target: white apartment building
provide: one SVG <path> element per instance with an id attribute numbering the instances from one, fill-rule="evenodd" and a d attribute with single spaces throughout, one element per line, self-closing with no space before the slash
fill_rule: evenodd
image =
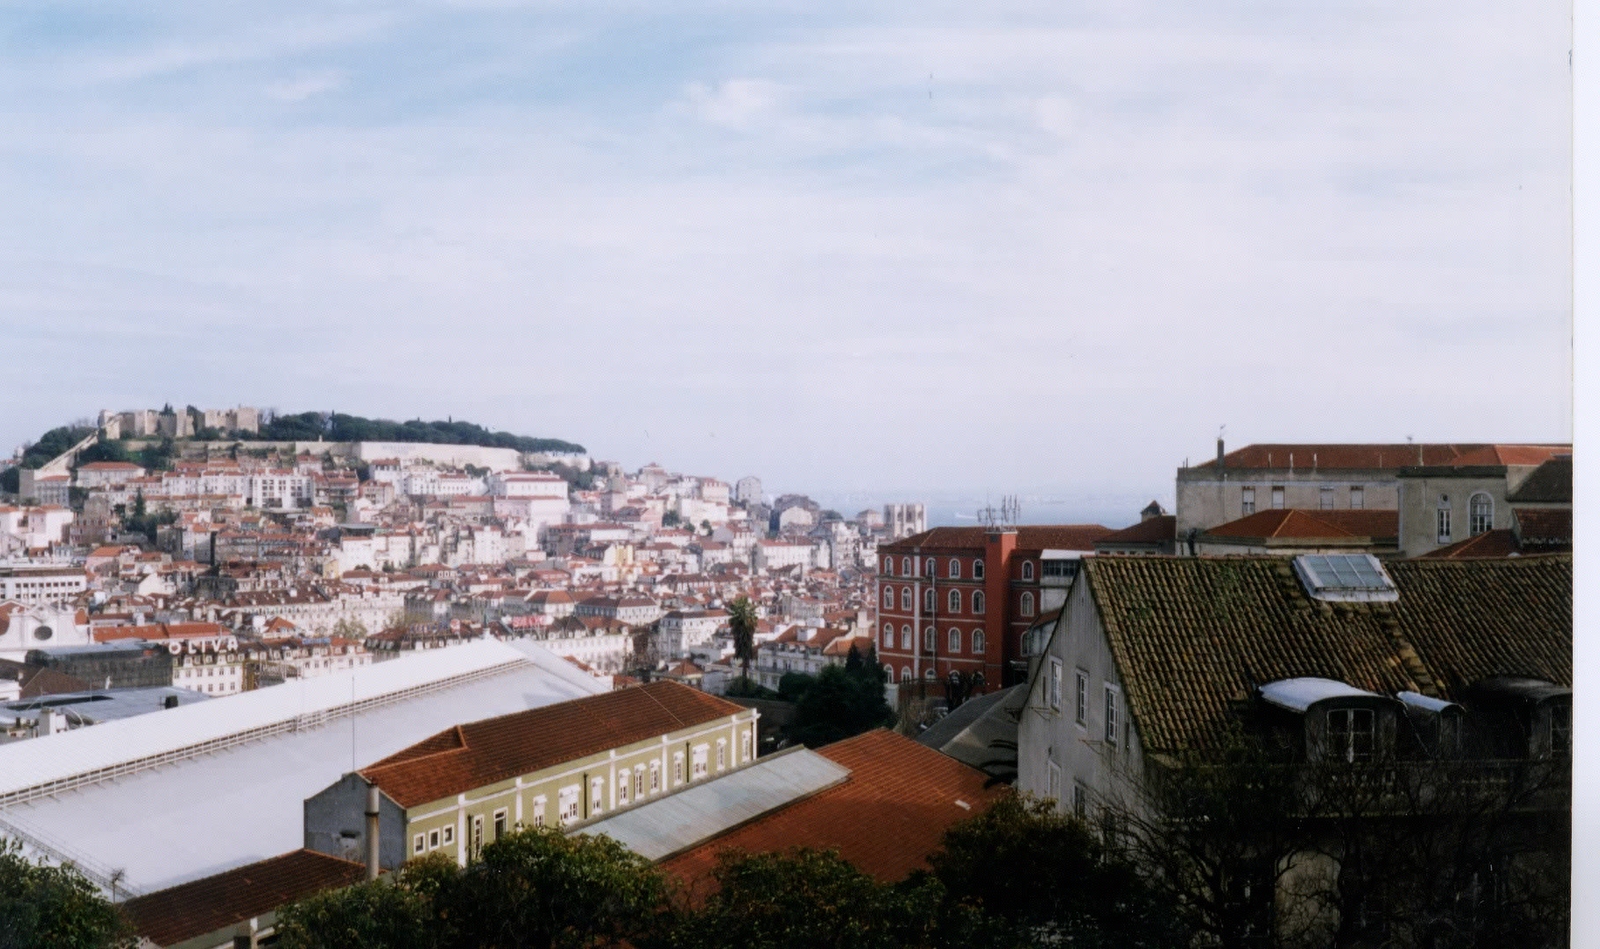
<path id="1" fill-rule="evenodd" d="M 76 597 L 87 589 L 88 575 L 82 568 L 14 566 L 0 568 L 0 602 L 14 601 L 27 605 L 62 602 Z"/>

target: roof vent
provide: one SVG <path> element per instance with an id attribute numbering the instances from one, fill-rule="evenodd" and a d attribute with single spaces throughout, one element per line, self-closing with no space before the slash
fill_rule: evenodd
<path id="1" fill-rule="evenodd" d="M 1393 602 L 1399 599 L 1398 590 L 1377 559 L 1369 554 L 1330 554 L 1326 555 L 1304 555 L 1294 558 L 1294 568 L 1308 595 L 1315 599 L 1333 602 Z"/>

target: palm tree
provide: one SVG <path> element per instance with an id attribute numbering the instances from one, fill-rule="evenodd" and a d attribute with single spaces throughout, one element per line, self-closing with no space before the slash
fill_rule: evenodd
<path id="1" fill-rule="evenodd" d="M 741 662 L 743 679 L 748 683 L 750 679 L 750 666 L 755 654 L 755 633 L 758 621 L 755 606 L 747 596 L 740 596 L 728 605 L 729 622 L 733 637 L 735 656 Z"/>

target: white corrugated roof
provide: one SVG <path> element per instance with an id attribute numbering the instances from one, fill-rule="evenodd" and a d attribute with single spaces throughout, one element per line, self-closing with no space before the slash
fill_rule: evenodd
<path id="1" fill-rule="evenodd" d="M 123 871 L 127 890 L 150 892 L 280 854 L 303 846 L 303 802 L 352 769 L 381 759 L 453 725 L 602 692 L 602 685 L 533 643 L 519 649 L 488 641 L 417 653 L 359 670 L 353 678 L 358 699 L 421 686 L 465 672 L 484 671 L 485 676 L 442 689 L 415 691 L 396 700 L 299 731 L 288 731 L 0 809 L 0 820 L 92 867 Z M 0 772 L 8 786 L 123 758 L 101 742 L 83 746 L 82 740 L 121 732 L 143 752 L 241 727 L 249 728 L 299 711 L 303 695 L 307 711 L 349 703 L 352 676 L 344 674 L 266 689 L 0 748 Z M 184 721 L 168 736 L 158 725 L 190 710 L 210 712 L 217 724 Z M 37 750 L 66 747 L 63 739 L 79 739 L 72 765 L 56 764 Z M 15 751 L 26 751 L 31 774 L 20 778 L 11 768 Z"/>
<path id="2" fill-rule="evenodd" d="M 431 650 L 349 671 L 313 678 L 291 680 L 281 685 L 45 737 L 0 746 L 0 795 L 243 733 L 306 716 L 314 716 L 351 703 L 373 699 L 507 663 L 527 661 L 527 654 L 490 639 L 445 649 Z"/>
<path id="3" fill-rule="evenodd" d="M 658 861 L 709 840 L 737 826 L 846 780 L 850 770 L 808 749 L 797 749 L 771 757 L 665 797 L 629 808 L 610 817 L 574 829 L 575 833 L 609 836 L 645 858 Z"/>
<path id="4" fill-rule="evenodd" d="M 1365 691 L 1340 681 L 1314 677 L 1303 677 L 1272 682 L 1260 687 L 1263 699 L 1282 708 L 1300 713 L 1307 711 L 1312 704 L 1328 699 L 1346 697 L 1383 698 L 1376 693 Z"/>

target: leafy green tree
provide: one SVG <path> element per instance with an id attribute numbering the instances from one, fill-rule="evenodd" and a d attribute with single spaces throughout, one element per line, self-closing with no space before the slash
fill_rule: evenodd
<path id="1" fill-rule="evenodd" d="M 671 949 L 717 949 L 736 946 L 742 949 L 895 949 L 928 945 L 930 926 L 934 919 L 939 896 L 937 884 L 885 886 L 842 859 L 836 852 L 799 849 L 785 854 L 724 853 L 714 874 L 718 888 L 700 909 L 684 914 L 665 941 Z"/>
<path id="2" fill-rule="evenodd" d="M 439 911 L 440 893 L 453 887 L 459 872 L 453 862 L 437 854 L 407 863 L 397 875 L 315 894 L 283 908 L 278 915 L 277 929 L 279 949 L 340 949 L 357 945 L 369 949 L 442 949 L 452 944 L 453 931 Z"/>
<path id="3" fill-rule="evenodd" d="M 16 466 L 0 471 L 0 491 L 10 494 L 17 494 L 20 489 L 20 471 Z"/>
<path id="4" fill-rule="evenodd" d="M 755 635 L 758 623 L 758 619 L 755 606 L 747 596 L 740 596 L 728 604 L 727 610 L 733 639 L 735 657 L 740 661 L 743 679 L 750 680 L 750 667 L 755 657 L 756 650 Z"/>
<path id="5" fill-rule="evenodd" d="M 650 861 L 606 836 L 568 835 L 556 828 L 527 828 L 514 831 L 485 846 L 480 856 L 440 893 L 445 915 L 459 927 L 458 945 L 484 949 L 582 949 L 639 941 L 658 928 L 669 903 L 666 879 Z"/>
<path id="6" fill-rule="evenodd" d="M 1131 861 L 1109 847 L 1077 818 L 1062 815 L 1050 804 L 1006 794 L 986 812 L 949 829 L 940 850 L 930 857 L 933 874 L 949 897 L 943 909 L 945 942 L 963 945 L 1069 945 L 1079 947 L 1185 947 L 1190 941 Z"/>
<path id="7" fill-rule="evenodd" d="M 778 692 L 780 698 L 785 701 L 796 702 L 816 683 L 816 677 L 808 673 L 798 672 L 787 672 L 780 678 Z"/>
<path id="8" fill-rule="evenodd" d="M 795 716 L 789 727 L 789 734 L 792 739 L 814 748 L 880 727 L 892 726 L 897 718 L 887 702 L 884 689 L 886 674 L 876 661 L 875 651 L 870 649 L 865 659 L 852 647 L 845 666 L 828 666 L 818 674 L 814 683 L 797 701 Z"/>
<path id="9" fill-rule="evenodd" d="M 114 904 L 103 898 L 97 888 L 72 866 L 55 866 L 32 862 L 22 855 L 16 842 L 0 841 L 0 949 L 101 949 L 105 947 L 130 947 L 136 941 Z"/>

